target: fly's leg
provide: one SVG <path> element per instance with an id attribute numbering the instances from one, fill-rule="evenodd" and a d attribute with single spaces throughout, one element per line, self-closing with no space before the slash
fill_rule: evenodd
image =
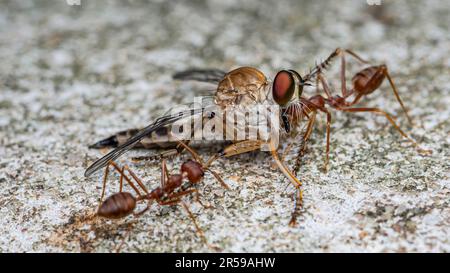
<path id="1" fill-rule="evenodd" d="M 293 227 L 295 226 L 297 222 L 297 218 L 300 213 L 300 212 L 303 207 L 303 192 L 301 188 L 298 188 L 295 193 L 294 196 L 294 206 L 291 214 L 291 218 L 289 224 L 289 226 Z"/>
<path id="2" fill-rule="evenodd" d="M 271 149 L 270 151 L 277 165 L 281 171 L 292 183 L 296 188 L 300 188 L 302 186 L 302 182 L 297 179 L 297 178 L 289 169 L 280 159 L 277 152 L 275 146 L 274 148 L 273 142 L 269 142 L 268 144 L 270 145 Z"/>
<path id="3" fill-rule="evenodd" d="M 160 153 L 144 156 L 140 156 L 132 157 L 132 161 L 138 162 L 143 161 L 155 161 L 163 159 L 171 158 L 179 155 L 181 153 L 176 149 L 170 149 Z"/>
<path id="4" fill-rule="evenodd" d="M 302 184 L 292 173 L 280 159 L 278 155 L 274 146 L 273 142 L 266 143 L 266 142 L 259 140 L 247 140 L 235 143 L 228 146 L 219 153 L 220 156 L 228 157 L 260 149 L 263 144 L 269 144 L 271 153 L 276 162 L 277 165 L 282 172 L 296 187 L 300 187 Z"/>
<path id="5" fill-rule="evenodd" d="M 240 154 L 260 149 L 263 142 L 258 140 L 243 140 L 245 141 L 240 141 L 227 146 L 223 149 L 209 158 L 208 160 L 204 165 L 207 169 L 216 159 L 223 157 L 229 157 Z M 229 187 L 218 174 L 209 170 L 213 175 L 225 189 L 229 189 Z"/>
<path id="6" fill-rule="evenodd" d="M 316 117 L 316 111 L 314 111 L 309 120 L 307 128 L 300 148 L 298 152 L 293 170 L 293 173 L 296 177 L 300 168 L 302 159 L 306 148 L 306 144 L 312 132 Z M 292 227 L 296 225 L 296 221 L 301 209 L 303 208 L 303 192 L 299 187 L 294 194 L 294 206 L 292 212 L 291 219 L 288 225 Z"/>
<path id="7" fill-rule="evenodd" d="M 293 211 L 291 215 L 291 219 L 289 223 L 290 226 L 294 226 L 296 223 L 297 214 L 299 213 L 299 209 L 303 207 L 303 195 L 302 182 L 298 180 L 296 176 L 290 172 L 290 171 L 279 159 L 276 151 L 274 147 L 272 142 L 268 143 L 272 146 L 271 153 L 274 158 L 280 169 L 289 179 L 294 185 L 296 189 L 296 194 L 294 200 L 294 207 Z"/>
<path id="8" fill-rule="evenodd" d="M 147 156 L 144 156 L 132 157 L 132 160 L 137 162 L 142 161 L 153 161 L 165 159 L 175 157 L 180 155 L 184 150 L 186 145 L 188 145 L 189 141 L 185 141 L 183 142 L 179 141 L 177 146 L 174 148 L 164 151 L 160 153 Z M 180 145 L 183 143 L 184 145 Z"/>
<path id="9" fill-rule="evenodd" d="M 281 171 L 293 184 L 299 193 L 298 195 L 299 197 L 298 202 L 300 208 L 303 203 L 303 192 L 301 188 L 302 184 L 280 159 L 277 153 L 273 142 L 266 143 L 266 142 L 259 140 L 245 140 L 230 145 L 226 147 L 221 151 L 209 159 L 207 164 L 211 164 L 214 160 L 220 157 L 229 157 L 240 154 L 260 149 L 263 144 L 269 144 L 270 151 L 277 165 Z"/>

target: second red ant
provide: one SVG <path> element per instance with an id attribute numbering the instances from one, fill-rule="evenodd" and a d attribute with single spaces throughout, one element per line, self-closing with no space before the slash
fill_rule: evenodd
<path id="1" fill-rule="evenodd" d="M 198 191 L 195 187 L 203 178 L 206 171 L 209 171 L 220 183 L 223 187 L 229 188 L 216 172 L 208 169 L 214 158 L 205 163 L 195 150 L 182 142 L 179 143 L 193 156 L 194 160 L 189 160 L 182 163 L 179 174 L 169 174 L 165 160 L 162 161 L 161 172 L 161 185 L 151 191 L 149 191 L 142 181 L 131 169 L 126 166 L 121 168 L 115 163 L 111 161 L 105 169 L 102 194 L 97 214 L 98 216 L 109 219 L 120 219 L 132 214 L 137 217 L 149 210 L 154 202 L 162 206 L 167 206 L 181 204 L 194 224 L 197 232 L 206 245 L 214 249 L 218 248 L 209 245 L 203 231 L 198 224 L 196 218 L 182 198 L 190 194 L 195 194 L 195 200 L 207 209 L 211 207 L 203 204 L 200 200 L 200 195 Z M 120 190 L 103 201 L 108 174 L 110 165 L 120 174 Z M 137 196 L 123 191 L 123 178 L 135 192 Z M 147 201 L 146 207 L 140 211 L 136 212 L 137 203 L 141 201 Z M 125 174 L 126 170 L 132 179 Z"/>

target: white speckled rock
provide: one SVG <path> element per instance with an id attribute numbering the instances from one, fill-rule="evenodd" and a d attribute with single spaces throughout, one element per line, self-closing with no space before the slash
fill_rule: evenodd
<path id="1" fill-rule="evenodd" d="M 288 227 L 292 204 L 290 188 L 282 181 L 282 174 L 271 168 L 272 161 L 266 153 L 255 153 L 217 161 L 213 166 L 232 187 L 225 192 L 209 174 L 200 188 L 204 202 L 213 205 L 213 210 L 190 203 L 209 241 L 225 251 L 310 252 L 335 251 L 384 251 L 388 252 L 415 251 L 437 252 L 450 250 L 450 185 L 449 176 L 450 62 L 449 1 L 384 1 L 380 7 L 369 6 L 363 1 L 278 1 L 274 4 L 257 1 L 234 2 L 212 1 L 178 2 L 174 4 L 160 1 L 150 4 L 139 1 L 82 1 L 82 7 L 64 5 L 64 1 L 24 1 L 7 1 L 0 11 L 0 205 L 0 252 L 25 251 L 113 251 L 130 230 L 121 251 L 210 251 L 196 235 L 193 225 L 182 208 L 155 207 L 139 219 L 128 218 L 115 222 L 96 219 L 92 215 L 96 208 L 101 187 L 100 176 L 85 180 L 83 173 L 88 164 L 102 155 L 98 150 L 88 150 L 87 145 L 119 130 L 146 125 L 170 105 L 189 101 L 196 94 L 211 87 L 189 83 L 181 84 L 171 81 L 170 74 L 189 67 L 213 67 L 228 69 L 244 65 L 256 66 L 272 77 L 280 68 L 295 68 L 303 73 L 337 47 L 347 47 L 378 63 L 387 63 L 415 122 L 414 127 L 409 127 L 387 84 L 361 104 L 386 109 L 397 116 L 402 127 L 425 147 L 434 151 L 431 156 L 421 156 L 381 117 L 365 114 L 345 114 L 333 112 L 330 172 L 321 172 L 324 154 L 324 121 L 322 115 L 303 161 L 300 177 L 305 183 L 305 209 L 296 228 Z M 129 162 L 151 188 L 158 184 L 159 169 L 157 165 L 141 166 Z M 336 63 L 329 74 L 334 86 L 339 87 Z M 200 150 L 206 156 L 218 148 Z M 111 182 L 108 192 L 113 192 L 118 186 Z M 181 161 L 177 159 L 170 164 L 177 167 Z M 129 161 L 130 155 L 121 158 L 121 162 Z"/>

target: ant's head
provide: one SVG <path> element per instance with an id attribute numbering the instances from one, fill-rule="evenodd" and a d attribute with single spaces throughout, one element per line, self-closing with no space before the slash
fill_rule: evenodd
<path id="1" fill-rule="evenodd" d="M 298 96 L 299 98 L 302 94 L 304 82 L 299 73 L 293 70 L 280 70 L 274 78 L 272 92 L 273 98 L 277 104 L 283 107 L 284 106 L 289 103 L 298 89 Z"/>

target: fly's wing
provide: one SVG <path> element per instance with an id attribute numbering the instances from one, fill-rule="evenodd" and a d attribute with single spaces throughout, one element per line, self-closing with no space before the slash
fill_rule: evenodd
<path id="1" fill-rule="evenodd" d="M 176 114 L 165 115 L 159 118 L 153 123 L 139 131 L 127 141 L 103 157 L 96 161 L 84 171 L 87 178 L 98 170 L 106 166 L 108 162 L 112 161 L 116 159 L 126 152 L 131 149 L 137 144 L 145 137 L 157 130 L 163 127 L 167 126 L 185 118 L 202 113 L 205 108 L 201 107 L 180 112 Z"/>
<path id="2" fill-rule="evenodd" d="M 188 81 L 189 80 L 204 82 L 213 83 L 218 83 L 223 79 L 227 72 L 219 69 L 196 69 L 192 68 L 194 69 L 190 69 L 176 73 L 173 75 L 173 79 Z"/>
<path id="3" fill-rule="evenodd" d="M 120 147 L 119 146 L 127 141 L 141 130 L 140 128 L 133 128 L 118 132 L 93 144 L 89 145 L 89 148 L 93 149 L 112 148 Z M 168 126 L 164 126 L 159 129 L 155 129 L 154 133 L 149 134 L 141 139 L 133 148 L 153 148 L 157 147 L 164 148 L 172 145 L 175 143 L 171 142 L 164 143 L 164 138 L 167 134 Z M 203 96 L 201 97 L 196 97 L 195 102 L 189 104 L 183 105 L 184 109 L 194 109 L 204 107 L 209 107 L 214 104 L 214 96 Z M 171 108 L 168 112 L 172 113 L 181 112 L 176 110 L 176 108 Z"/>

